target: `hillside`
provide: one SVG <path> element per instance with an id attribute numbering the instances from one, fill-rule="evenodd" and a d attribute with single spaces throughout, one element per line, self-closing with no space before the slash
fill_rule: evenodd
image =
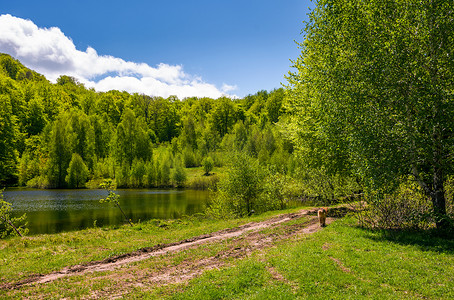
<path id="1" fill-rule="evenodd" d="M 264 165 L 273 165 L 283 173 L 293 170 L 292 142 L 284 137 L 275 125 L 283 113 L 284 90 L 280 89 L 269 92 L 262 91 L 242 99 L 218 98 L 191 98 L 179 99 L 174 96 L 164 98 L 151 95 L 132 94 L 122 91 L 97 92 L 87 88 L 72 77 L 63 75 L 53 84 L 41 75 L 23 66 L 20 62 L 5 54 L 0 54 L 0 100 L 2 104 L 0 136 L 0 184 L 47 188 L 78 188 L 88 186 L 95 187 L 105 179 L 114 179 L 117 187 L 164 187 L 185 185 L 184 168 L 201 167 L 208 157 L 217 168 L 223 166 L 227 160 L 225 153 L 234 150 L 247 152 L 250 156 L 260 159 Z"/>

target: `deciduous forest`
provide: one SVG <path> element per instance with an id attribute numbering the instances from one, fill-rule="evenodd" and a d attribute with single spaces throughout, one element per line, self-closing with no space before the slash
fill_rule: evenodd
<path id="1" fill-rule="evenodd" d="M 119 91 L 99 92 L 87 88 L 73 77 L 62 75 L 54 84 L 5 53 L 0 56 L 0 125 L 0 180 L 1 184 L 45 188 L 97 188 L 106 180 L 114 180 L 116 186 L 126 188 L 159 187 L 182 187 L 220 189 L 210 209 L 213 215 L 237 216 L 284 207 L 290 198 L 328 204 L 361 199 L 367 202 L 369 216 L 361 220 L 368 225 L 389 228 L 397 227 L 448 228 L 452 225 L 453 169 L 452 153 L 454 137 L 452 92 L 453 22 L 451 6 L 441 1 L 423 2 L 394 1 L 383 5 L 376 4 L 364 5 L 342 0 L 334 6 L 330 1 L 318 1 L 307 22 L 300 57 L 293 61 L 293 68 L 286 77 L 288 86 L 270 91 L 261 91 L 240 99 L 222 98 L 165 98 Z M 191 168 L 203 169 L 205 177 L 187 178 Z M 219 168 L 217 174 L 209 174 L 213 168 Z"/>
<path id="2" fill-rule="evenodd" d="M 173 97 L 165 98 L 115 91 L 100 93 L 86 88 L 71 77 L 62 75 L 54 85 L 37 73 L 24 67 L 20 62 L 3 53 L 0 57 L 1 62 L 0 77 L 2 103 L 1 170 L 0 179 L 3 184 L 14 184 L 45 188 L 84 187 L 87 181 L 108 178 L 115 178 L 118 187 L 147 187 L 170 186 L 180 184 L 170 175 L 182 168 L 200 167 L 206 162 L 222 167 L 225 163 L 225 153 L 234 149 L 246 152 L 251 156 L 257 158 L 264 164 L 271 165 L 285 174 L 292 169 L 292 144 L 281 135 L 275 125 L 284 110 L 283 104 L 284 92 L 283 88 L 269 92 L 262 91 L 241 99 L 179 98 Z"/>

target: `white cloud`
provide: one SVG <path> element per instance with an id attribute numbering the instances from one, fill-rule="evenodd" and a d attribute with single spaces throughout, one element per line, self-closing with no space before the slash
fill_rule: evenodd
<path id="1" fill-rule="evenodd" d="M 127 91 L 131 93 L 137 92 L 149 95 L 167 97 L 171 95 L 176 95 L 180 98 L 193 96 L 218 98 L 236 89 L 236 86 L 224 84 L 220 91 L 215 85 L 205 82 L 200 78 L 184 73 L 182 65 L 169 65 L 162 63 L 154 68 L 144 63 L 137 63 L 106 55 L 98 55 L 95 49 L 88 47 L 85 51 L 81 51 L 76 48 L 72 40 L 68 37 L 57 27 L 47 28 L 40 28 L 31 21 L 19 18 L 7 14 L 0 16 L 0 52 L 7 53 L 18 59 L 28 67 L 44 75 L 53 82 L 61 75 L 68 75 L 73 76 L 88 87 L 93 87 L 99 91 L 106 91 L 114 89 Z"/>
<path id="2" fill-rule="evenodd" d="M 229 93 L 228 92 L 236 90 L 238 87 L 235 85 L 229 85 L 224 83 L 222 87 L 222 91 L 225 93 Z"/>

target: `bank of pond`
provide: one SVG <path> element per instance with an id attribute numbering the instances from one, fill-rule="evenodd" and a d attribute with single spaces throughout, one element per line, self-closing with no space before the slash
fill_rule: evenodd
<path id="1" fill-rule="evenodd" d="M 98 226 L 110 226 L 123 224 L 125 221 L 119 209 L 110 203 L 100 203 L 100 199 L 105 198 L 108 194 L 107 190 L 97 189 L 48 190 L 17 188 L 10 188 L 3 191 L 4 200 L 12 204 L 14 217 L 26 213 L 29 231 L 29 235 L 49 233 L 55 233 L 83 229 Z M 121 207 L 129 218 L 135 223 L 152 219 L 175 219 L 203 212 L 210 198 L 210 192 L 202 190 L 172 189 L 120 189 L 116 191 L 120 196 Z"/>

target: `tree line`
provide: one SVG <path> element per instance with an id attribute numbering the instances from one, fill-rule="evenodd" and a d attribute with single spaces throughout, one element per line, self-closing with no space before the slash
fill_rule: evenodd
<path id="1" fill-rule="evenodd" d="M 55 84 L 51 83 L 41 75 L 25 67 L 18 61 L 6 54 L 0 54 L 0 123 L 2 127 L 0 131 L 0 184 L 48 188 L 71 188 L 84 187 L 87 182 L 110 178 L 115 179 L 118 187 L 152 187 L 181 185 L 184 181 L 184 168 L 201 167 L 204 162 L 220 166 L 225 164 L 225 153 L 232 150 L 245 151 L 265 164 L 272 164 L 284 172 L 291 168 L 292 144 L 284 138 L 275 125 L 283 111 L 284 90 L 262 91 L 239 100 L 222 97 L 218 99 L 204 98 L 186 98 L 181 100 L 174 96 L 163 98 L 117 91 L 99 92 L 88 89 L 71 76 L 60 76 Z"/>

